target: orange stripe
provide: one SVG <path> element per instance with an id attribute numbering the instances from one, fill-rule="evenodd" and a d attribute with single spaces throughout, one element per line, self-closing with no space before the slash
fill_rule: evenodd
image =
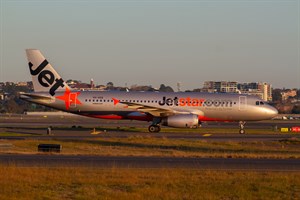
<path id="1" fill-rule="evenodd" d="M 228 122 L 232 122 L 232 120 L 227 120 L 215 118 L 211 118 L 204 116 L 198 116 L 199 121 L 213 121 Z"/>

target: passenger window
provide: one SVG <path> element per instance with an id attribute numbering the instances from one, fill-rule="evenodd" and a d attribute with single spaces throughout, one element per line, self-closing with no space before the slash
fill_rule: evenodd
<path id="1" fill-rule="evenodd" d="M 263 103 L 261 100 L 260 105 L 264 105 L 264 101 Z"/>
<path id="2" fill-rule="evenodd" d="M 259 101 L 256 101 L 256 105 L 259 105 Z"/>

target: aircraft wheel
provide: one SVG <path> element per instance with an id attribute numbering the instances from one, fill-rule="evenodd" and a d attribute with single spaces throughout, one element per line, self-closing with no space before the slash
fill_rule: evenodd
<path id="1" fill-rule="evenodd" d="M 160 130 L 160 126 L 156 125 L 150 125 L 148 128 L 149 132 L 153 133 L 156 132 L 160 132 L 161 128 Z"/>
<path id="2" fill-rule="evenodd" d="M 156 132 L 160 132 L 161 129 L 160 126 L 156 126 Z"/>
<path id="3" fill-rule="evenodd" d="M 245 134 L 245 130 L 244 129 L 246 122 L 244 121 L 240 121 L 239 124 L 239 129 L 240 127 L 239 133 L 241 134 Z"/>

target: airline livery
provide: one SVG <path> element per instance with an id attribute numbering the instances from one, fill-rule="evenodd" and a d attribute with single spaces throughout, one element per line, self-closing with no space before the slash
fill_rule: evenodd
<path id="1" fill-rule="evenodd" d="M 28 60 L 29 69 L 31 74 L 34 88 L 34 92 L 30 93 L 22 93 L 21 98 L 27 101 L 39 104 L 67 112 L 90 117 L 105 119 L 123 119 L 147 121 L 152 122 L 149 128 L 149 132 L 159 132 L 161 125 L 172 127 L 185 128 L 198 128 L 202 121 L 234 121 L 239 122 L 240 130 L 241 134 L 245 133 L 244 127 L 245 121 L 256 121 L 270 119 L 277 115 L 278 111 L 276 109 L 260 99 L 254 96 L 238 94 L 219 93 L 179 92 L 168 93 L 164 92 L 143 92 L 109 91 L 76 91 L 71 89 L 54 69 L 41 53 L 39 50 L 29 49 L 26 52 Z"/>

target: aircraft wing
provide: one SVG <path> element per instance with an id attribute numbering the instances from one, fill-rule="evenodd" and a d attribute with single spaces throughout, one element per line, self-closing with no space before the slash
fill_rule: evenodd
<path id="1" fill-rule="evenodd" d="M 165 117 L 177 114 L 178 114 L 182 113 L 171 109 L 166 109 L 153 106 L 150 106 L 136 103 L 126 102 L 121 102 L 121 101 L 118 103 L 126 104 L 128 109 L 134 109 L 140 112 L 148 113 L 152 115 L 152 116 L 159 117 Z"/>

